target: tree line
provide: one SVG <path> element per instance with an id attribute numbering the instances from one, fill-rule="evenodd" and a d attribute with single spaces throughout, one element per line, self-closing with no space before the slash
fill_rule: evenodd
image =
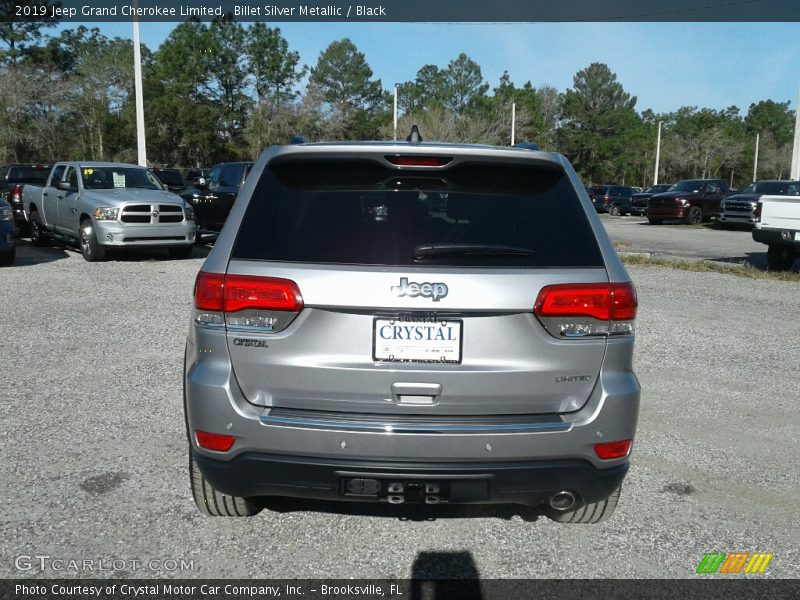
<path id="1" fill-rule="evenodd" d="M 699 177 L 726 178 L 738 187 L 751 181 L 756 133 L 760 134 L 759 179 L 788 177 L 794 121 L 788 102 L 765 100 L 750 105 L 745 114 L 735 105 L 722 110 L 686 106 L 668 114 L 636 109 L 637 98 L 626 91 L 608 65 L 594 62 L 574 75 L 572 87 L 562 92 L 547 84 L 517 86 L 505 71 L 495 86 L 488 84 L 475 60 L 462 53 L 444 65 L 423 65 L 412 80 L 399 85 L 399 137 L 404 138 L 412 124 L 418 124 L 425 140 L 509 145 L 513 102 L 516 107 L 516 139 L 535 141 L 544 149 L 566 154 L 586 183 L 622 183 L 645 186 L 652 182 L 657 125 L 663 121 L 660 181 Z M 148 157 L 153 164 L 187 167 L 254 158 L 265 148 L 299 134 L 313 141 L 383 139 L 393 138 L 393 95 L 373 73 L 365 56 L 349 38 L 331 42 L 312 66 L 305 65 L 278 29 L 259 22 L 245 25 L 221 18 L 209 24 L 191 21 L 178 25 L 155 52 L 142 46 L 144 98 Z M 96 28 L 76 27 L 47 37 L 42 30 L 50 24 L 0 21 L 0 107 L 4 116 L 0 125 L 0 161 L 46 162 L 71 158 L 136 162 L 132 41 L 106 37 Z"/>

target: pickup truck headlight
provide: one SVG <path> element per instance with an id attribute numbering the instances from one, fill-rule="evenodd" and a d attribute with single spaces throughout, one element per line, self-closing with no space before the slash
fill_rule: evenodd
<path id="1" fill-rule="evenodd" d="M 723 211 L 725 210 L 725 203 L 724 201 L 720 203 L 720 210 Z"/>
<path id="2" fill-rule="evenodd" d="M 11 206 L 2 206 L 0 209 L 0 221 L 9 221 L 13 219 L 13 214 Z"/>
<path id="3" fill-rule="evenodd" d="M 193 221 L 194 219 L 194 214 L 193 209 L 187 202 L 185 206 L 184 205 L 185 219 L 188 221 Z"/>
<path id="4" fill-rule="evenodd" d="M 103 207 L 95 208 L 94 216 L 96 220 L 117 220 L 119 212 L 118 208 Z"/>

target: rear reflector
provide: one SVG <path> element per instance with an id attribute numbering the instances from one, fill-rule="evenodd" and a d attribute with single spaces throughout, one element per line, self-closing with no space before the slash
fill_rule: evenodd
<path id="1" fill-rule="evenodd" d="M 416 166 L 439 167 L 449 164 L 453 160 L 452 157 L 432 156 L 412 156 L 385 156 L 386 160 L 392 164 L 398 166 Z"/>
<path id="2" fill-rule="evenodd" d="M 194 291 L 195 307 L 199 310 L 233 312 L 249 309 L 299 312 L 303 307 L 303 301 L 298 287 L 293 281 L 285 279 L 238 275 L 225 275 L 216 273 L 200 272 L 197 277 Z"/>
<path id="3" fill-rule="evenodd" d="M 635 318 L 637 305 L 635 289 L 631 283 L 601 283 L 597 284 L 559 284 L 546 286 L 540 291 L 534 306 L 534 313 L 539 317 L 588 317 L 604 321 L 631 320 Z"/>
<path id="4" fill-rule="evenodd" d="M 595 452 L 598 458 L 605 460 L 620 458 L 626 456 L 630 451 L 632 440 L 629 439 L 620 441 L 600 443 L 594 445 Z"/>
<path id="5" fill-rule="evenodd" d="M 195 430 L 195 435 L 198 446 L 210 450 L 224 452 L 230 450 L 234 443 L 236 438 L 230 435 L 211 433 L 199 430 Z"/>

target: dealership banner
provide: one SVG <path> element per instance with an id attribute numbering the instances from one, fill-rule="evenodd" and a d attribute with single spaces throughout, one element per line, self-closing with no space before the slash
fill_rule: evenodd
<path id="1" fill-rule="evenodd" d="M 572 21 L 643 22 L 667 21 L 774 22 L 800 21 L 800 0 L 727 0 L 716 2 L 705 0 L 493 0 L 386 0 L 360 3 L 337 0 L 310 2 L 286 0 L 19 0 L 1 5 L 0 20 L 30 19 L 69 22 L 129 21 L 135 18 L 144 21 L 180 22 L 191 19 L 206 21 L 222 18 L 232 18 L 239 21 L 306 21 L 417 22 L 568 22 Z"/>
<path id="2" fill-rule="evenodd" d="M 46 579 L 0 580 L 0 599 L 43 599 L 74 600 L 105 599 L 136 599 L 213 600 L 293 598 L 308 600 L 326 599 L 395 600 L 500 600 L 536 598 L 558 598 L 588 600 L 640 598 L 673 599 L 712 599 L 747 598 L 751 600 L 779 600 L 800 597 L 800 583 L 796 580 L 750 579 L 630 580 L 493 580 L 467 579 L 428 579 L 423 576 L 417 579 L 375 580 L 219 580 L 78 579 L 50 580 Z"/>

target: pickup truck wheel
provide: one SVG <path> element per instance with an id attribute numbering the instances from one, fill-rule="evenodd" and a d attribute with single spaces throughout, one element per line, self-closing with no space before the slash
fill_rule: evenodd
<path id="1" fill-rule="evenodd" d="M 791 269 L 796 257 L 792 247 L 776 244 L 771 244 L 768 246 L 767 259 L 768 270 L 773 271 L 786 271 Z"/>
<path id="2" fill-rule="evenodd" d="M 702 209 L 697 206 L 692 206 L 689 210 L 686 219 L 687 224 L 695 225 L 700 224 L 703 220 L 703 216 Z"/>
<path id="3" fill-rule="evenodd" d="M 15 258 L 16 250 L 16 246 L 15 246 L 7 250 L 0 252 L 0 267 L 4 267 L 9 266 L 14 262 Z"/>
<path id="4" fill-rule="evenodd" d="M 193 252 L 193 245 L 189 245 L 188 246 L 170 247 L 168 251 L 171 256 L 178 259 L 187 259 L 191 257 Z"/>
<path id="5" fill-rule="evenodd" d="M 193 457 L 190 452 L 190 479 L 193 498 L 200 512 L 209 516 L 220 516 L 237 517 L 254 516 L 262 509 L 256 502 L 251 499 L 231 496 L 219 492 L 212 487 L 210 483 L 206 480 L 197 466 Z"/>
<path id="6" fill-rule="evenodd" d="M 80 247 L 81 253 L 85 260 L 89 262 L 93 262 L 102 261 L 105 257 L 105 248 L 99 245 L 95 231 L 94 225 L 90 219 L 85 219 L 80 226 Z"/>
<path id="7" fill-rule="evenodd" d="M 547 516 L 551 519 L 560 523 L 583 524 L 594 524 L 602 522 L 606 520 L 612 516 L 617 506 L 621 491 L 621 483 L 612 493 L 609 497 L 598 502 L 583 505 L 575 509 L 564 511 L 559 511 L 548 508 Z"/>
<path id="8" fill-rule="evenodd" d="M 37 211 L 33 210 L 30 214 L 30 237 L 31 241 L 34 246 L 46 246 L 49 242 L 49 236 L 42 225 Z"/>
<path id="9" fill-rule="evenodd" d="M 614 216 L 619 216 L 620 214 L 620 210 L 618 206 L 616 205 L 612 205 L 609 209 L 609 215 Z"/>

